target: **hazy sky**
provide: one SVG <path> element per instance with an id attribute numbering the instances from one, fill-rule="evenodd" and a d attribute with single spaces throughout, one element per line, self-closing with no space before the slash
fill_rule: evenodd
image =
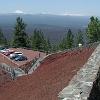
<path id="1" fill-rule="evenodd" d="M 0 13 L 11 13 L 15 12 L 20 13 L 24 12 L 25 13 L 39 14 L 41 13 L 56 14 L 61 15 L 65 14 L 66 16 L 66 14 L 73 15 L 91 15 L 100 16 L 100 0 L 0 0 Z"/>

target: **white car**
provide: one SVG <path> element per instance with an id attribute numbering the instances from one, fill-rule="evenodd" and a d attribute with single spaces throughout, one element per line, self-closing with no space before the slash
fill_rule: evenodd
<path id="1" fill-rule="evenodd" d="M 23 55 L 23 53 L 21 52 L 14 52 L 14 54 Z"/>
<path id="2" fill-rule="evenodd" d="M 21 52 L 15 52 L 11 54 L 10 55 L 10 59 L 14 59 L 19 56 L 24 54 Z"/>
<path id="3" fill-rule="evenodd" d="M 9 49 L 2 49 L 4 50 L 0 50 L 1 53 L 4 53 L 9 51 Z"/>

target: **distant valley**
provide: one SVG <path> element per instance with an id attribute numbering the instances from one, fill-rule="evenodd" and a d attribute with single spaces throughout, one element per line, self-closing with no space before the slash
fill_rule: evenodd
<path id="1" fill-rule="evenodd" d="M 43 31 L 44 35 L 48 38 L 53 42 L 57 42 L 62 39 L 66 32 L 69 27 L 73 32 L 74 34 L 77 33 L 77 30 L 80 29 L 83 31 L 85 30 L 87 26 L 89 21 L 89 17 L 87 16 L 67 16 L 57 15 L 41 14 L 32 15 L 30 14 L 4 14 L 0 15 L 0 27 L 3 31 L 5 35 L 8 39 L 11 39 L 13 35 L 14 27 L 16 22 L 16 18 L 19 16 L 23 18 L 24 22 L 27 24 L 27 28 L 26 30 L 30 37 L 35 28 L 40 29 Z"/>

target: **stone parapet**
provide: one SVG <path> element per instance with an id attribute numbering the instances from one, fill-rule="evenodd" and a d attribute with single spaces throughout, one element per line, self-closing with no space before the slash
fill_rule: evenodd
<path id="1" fill-rule="evenodd" d="M 59 96 L 58 96 L 60 100 L 87 100 L 87 98 L 88 98 L 92 88 L 93 84 L 93 83 L 95 80 L 96 79 L 99 68 L 100 62 L 100 44 L 99 44 L 88 60 L 86 64 L 77 72 L 77 76 L 76 74 L 69 83 L 69 85 L 62 90 L 59 94 Z"/>

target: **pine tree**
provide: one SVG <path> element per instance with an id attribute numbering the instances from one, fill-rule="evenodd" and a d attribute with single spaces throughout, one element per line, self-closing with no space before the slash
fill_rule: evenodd
<path id="1" fill-rule="evenodd" d="M 80 30 L 79 30 L 76 36 L 76 44 L 78 47 L 78 44 L 82 44 L 83 45 L 84 44 L 83 35 L 82 31 Z"/>
<path id="2" fill-rule="evenodd" d="M 25 31 L 26 27 L 26 24 L 24 23 L 22 18 L 18 17 L 16 20 L 16 22 L 14 34 L 13 46 L 16 47 L 28 47 L 29 45 L 29 41 L 28 38 L 29 40 L 28 36 Z"/>
<path id="3" fill-rule="evenodd" d="M 67 49 L 66 42 L 66 38 L 63 38 L 63 39 L 60 44 L 59 47 L 61 50 Z M 54 47 L 55 49 L 55 46 Z"/>
<path id="4" fill-rule="evenodd" d="M 56 52 L 60 50 L 61 49 L 62 49 L 59 45 L 55 44 L 53 44 L 52 47 L 52 52 Z"/>
<path id="5" fill-rule="evenodd" d="M 100 22 L 96 16 L 96 18 L 92 16 L 90 19 L 90 21 L 88 25 L 87 31 L 87 35 L 89 39 L 90 44 L 91 42 L 95 42 L 100 41 Z"/>
<path id="6" fill-rule="evenodd" d="M 42 51 L 40 50 L 44 51 L 48 48 L 46 48 L 47 46 L 47 42 L 44 36 L 42 31 L 40 30 L 35 29 L 33 35 L 31 39 L 32 43 L 32 48 L 35 50 L 37 50 Z"/>
<path id="7" fill-rule="evenodd" d="M 35 50 L 40 50 L 41 49 L 41 45 L 42 35 L 41 31 L 39 31 L 36 29 L 35 28 L 33 35 L 31 39 L 32 41 L 32 48 Z"/>
<path id="8" fill-rule="evenodd" d="M 65 38 L 63 38 L 62 42 L 60 44 L 60 48 L 64 50 L 65 49 L 69 49 L 73 47 L 74 37 L 71 31 L 71 29 L 69 29 L 67 35 L 66 34 Z"/>
<path id="9" fill-rule="evenodd" d="M 67 48 L 69 49 L 73 47 L 74 37 L 71 30 L 69 28 L 66 39 Z"/>
<path id="10" fill-rule="evenodd" d="M 6 38 L 5 38 L 3 33 L 1 29 L 0 30 L 0 45 L 7 45 L 7 41 Z"/>
<path id="11" fill-rule="evenodd" d="M 44 48 L 46 52 L 46 53 L 50 53 L 52 51 L 52 47 L 49 39 L 46 40 L 45 38 L 45 44 Z"/>

